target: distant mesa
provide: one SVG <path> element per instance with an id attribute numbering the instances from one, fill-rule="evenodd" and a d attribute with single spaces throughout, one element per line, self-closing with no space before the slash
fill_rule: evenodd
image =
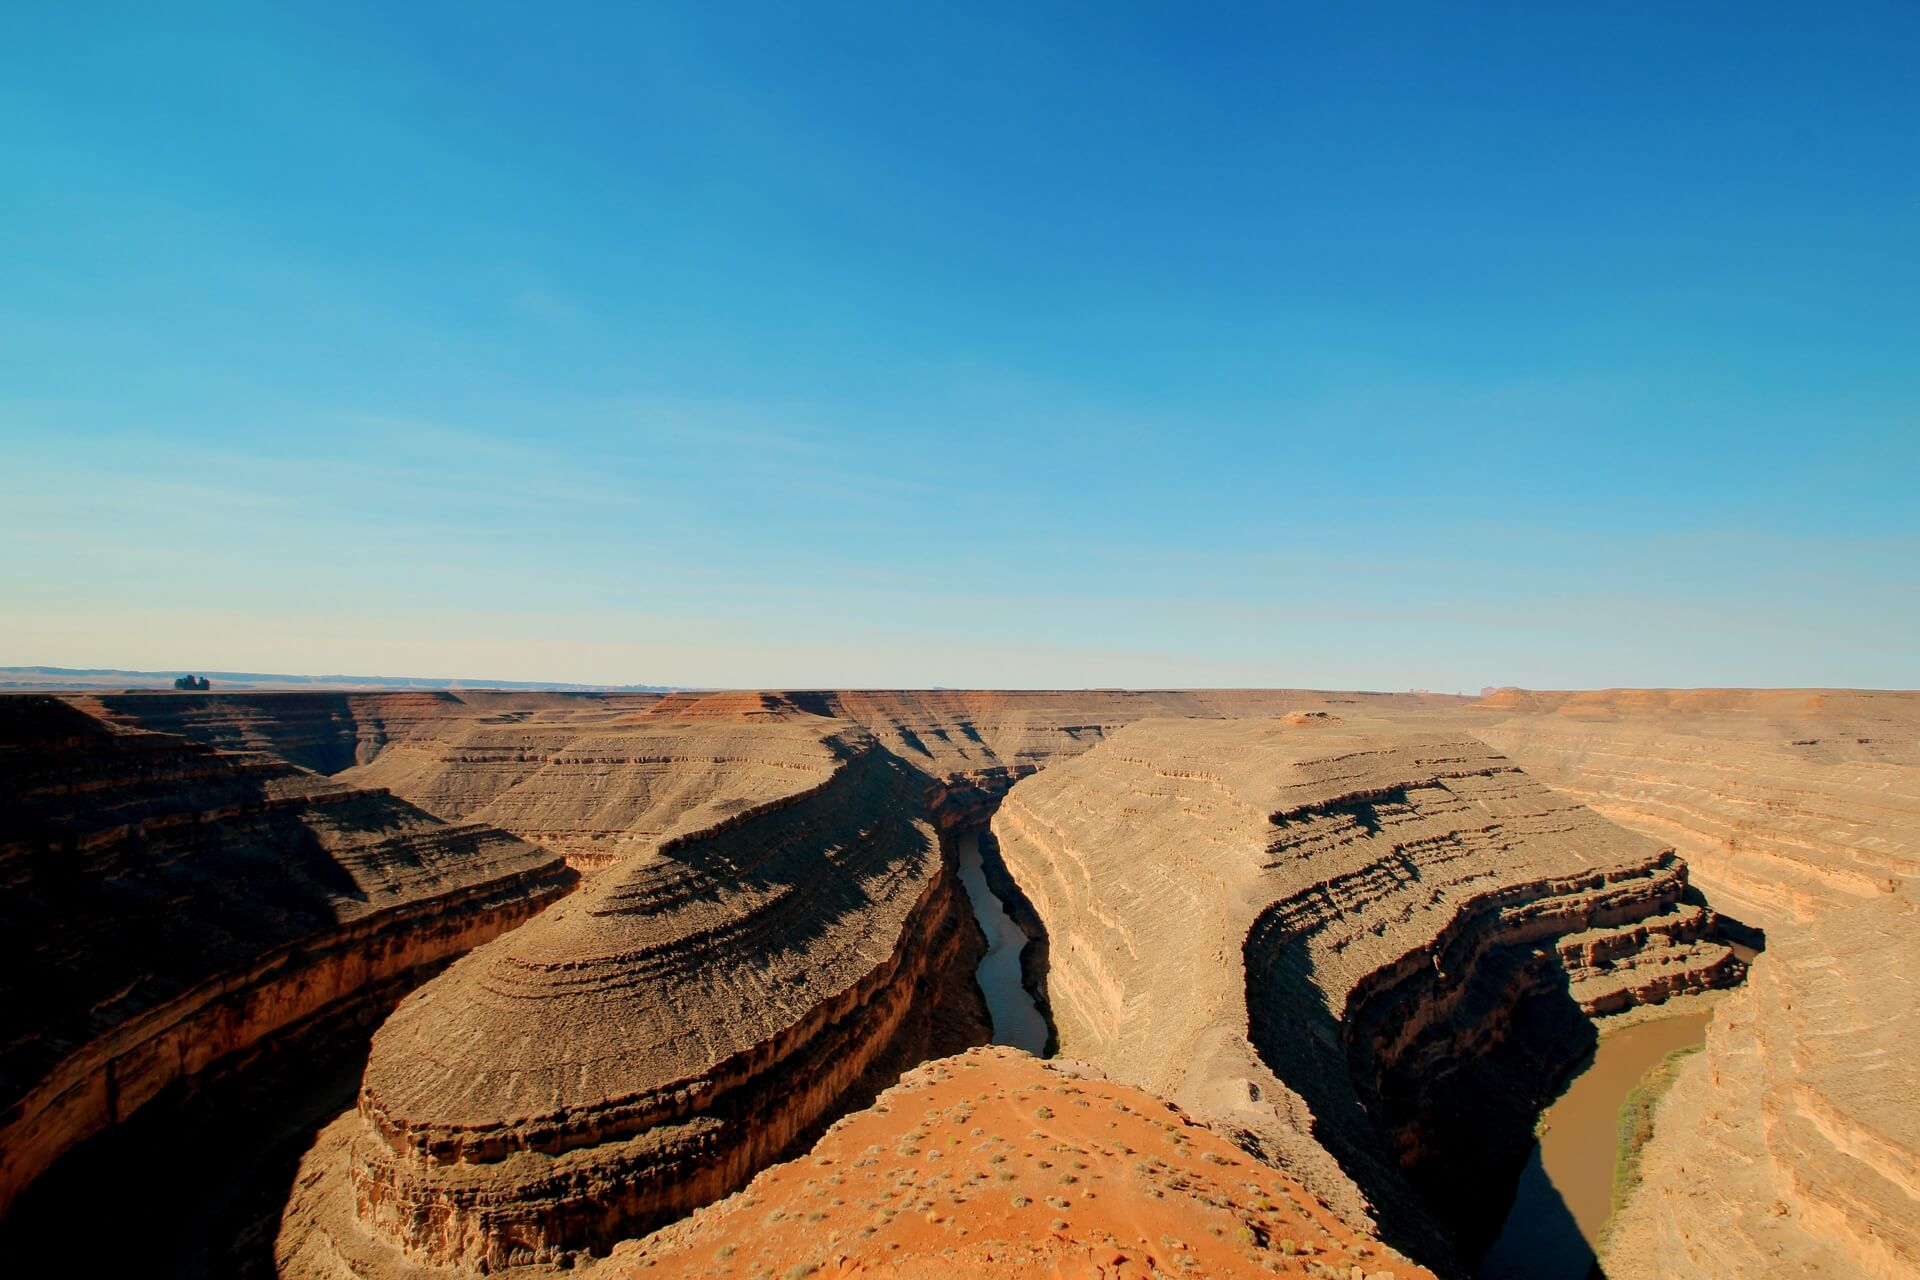
<path id="1" fill-rule="evenodd" d="M 211 681 L 205 677 L 197 676 L 190 673 L 176 678 L 173 682 L 173 686 L 176 690 L 185 691 L 208 691 L 211 687 Z"/>
<path id="2" fill-rule="evenodd" d="M 666 693 L 678 686 L 606 684 L 449 677 L 418 677 L 336 674 L 316 675 L 215 670 L 194 674 L 217 681 L 224 690 L 388 691 L 489 690 L 516 692 L 585 692 Z M 0 666 L 0 690 L 51 692 L 83 691 L 112 692 L 177 689 L 179 672 L 107 668 L 72 668 L 38 665 L 30 666 Z"/>

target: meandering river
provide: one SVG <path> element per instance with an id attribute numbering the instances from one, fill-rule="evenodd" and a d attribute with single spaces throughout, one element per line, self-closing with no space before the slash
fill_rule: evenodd
<path id="1" fill-rule="evenodd" d="M 1646 1073 L 1676 1049 L 1701 1044 L 1711 1011 L 1647 1021 L 1606 1034 L 1599 1042 L 1592 1063 L 1545 1112 L 1542 1137 L 1522 1175 L 1506 1224 L 1477 1272 L 1478 1280 L 1587 1280 L 1596 1273 L 1596 1246 L 1610 1210 L 1619 1113 L 1630 1092 Z"/>
<path id="2" fill-rule="evenodd" d="M 976 973 L 993 1019 L 993 1042 L 1015 1046 L 1037 1055 L 1045 1054 L 1049 1027 L 1022 983 L 1021 953 L 1029 938 L 1008 915 L 985 879 L 977 834 L 967 834 L 958 839 L 959 876 L 989 945 Z"/>

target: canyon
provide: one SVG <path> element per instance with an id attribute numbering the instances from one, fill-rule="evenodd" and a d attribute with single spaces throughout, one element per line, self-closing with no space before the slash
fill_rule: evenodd
<path id="1" fill-rule="evenodd" d="M 9 1011 L 0 1074 L 0 1210 L 68 1148 L 126 1120 L 168 1087 L 312 1021 L 350 1013 L 355 1002 L 398 999 L 393 984 L 510 929 L 568 890 L 575 878 L 557 855 L 492 827 L 446 823 L 381 791 L 341 785 L 267 754 L 219 751 L 172 734 L 108 725 L 52 698 L 0 698 L 0 1003 Z"/>
<path id="2" fill-rule="evenodd" d="M 727 1260 L 878 1274 L 939 1274 L 938 1263 L 1091 1273 L 1468 1275 L 1502 1224 L 1541 1112 L 1615 1026 L 1694 1004 L 1713 1009 L 1706 1042 L 1659 1105 L 1639 1184 L 1608 1230 L 1607 1276 L 1914 1274 L 1920 1134 L 1913 1131 L 1913 868 L 1920 859 L 1920 697 L 1845 691 L 1496 691 L 1481 698 L 1274 689 L 1193 691 L 301 692 L 0 695 L 0 856 L 8 937 L 4 1200 L 95 1138 L 203 1078 L 256 1072 L 316 1027 L 366 1047 L 352 1103 L 312 1135 L 277 1214 L 267 1270 L 289 1277 L 726 1273 Z M 995 1173 L 1066 1153 L 1088 1165 L 1055 1209 L 1009 1214 Z M 1032 1106 L 1076 1117 L 1081 1102 L 1102 1120 L 1089 1130 L 1030 1124 Z M 1128 1236 L 1119 1224 L 1155 1214 L 1197 1225 Z M 940 1138 L 951 1166 L 903 1154 Z M 871 1204 L 825 1187 L 855 1176 Z"/>
<path id="3" fill-rule="evenodd" d="M 1540 694 L 1506 691 L 1486 700 L 1506 716 L 1476 731 L 1597 812 L 1680 847 L 1715 902 L 1743 915 L 1766 944 L 1748 983 L 1715 1012 L 1703 1051 L 1686 1061 L 1657 1112 L 1639 1186 L 1618 1214 L 1605 1260 L 1609 1274 L 1626 1280 L 1790 1275 L 1904 1277 L 1920 1274 L 1920 1127 L 1911 1101 L 1919 1084 L 1920 1021 L 1914 987 L 1920 956 L 1920 697 L 1904 692 L 1703 690 Z"/>
<path id="4" fill-rule="evenodd" d="M 991 828 L 1005 866 L 1037 913 L 1048 940 L 1048 996 L 1061 1050 L 1221 1124 L 1346 1213 L 1417 1256 L 1446 1261 L 1483 1250 L 1530 1144 L 1532 1117 L 1592 1040 L 1589 1016 L 1737 981 L 1743 969 L 1727 945 L 1711 940 L 1712 914 L 1690 898 L 1684 864 L 1659 843 L 1632 835 L 1541 786 L 1474 738 L 1322 716 L 1288 721 L 1141 721 L 1009 794 Z"/>

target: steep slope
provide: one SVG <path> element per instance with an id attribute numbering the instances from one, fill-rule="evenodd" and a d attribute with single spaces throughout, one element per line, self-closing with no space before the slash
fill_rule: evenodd
<path id="1" fill-rule="evenodd" d="M 1047 934 L 1046 991 L 1062 1050 L 1230 1127 L 1357 1222 L 1377 1221 L 1408 1247 L 1445 1261 L 1449 1234 L 1469 1257 L 1490 1238 L 1528 1147 L 1533 1113 L 1594 1038 L 1584 1015 L 1737 979 L 1740 970 L 1728 947 L 1701 937 L 1711 921 L 1687 895 L 1686 868 L 1666 847 L 1624 831 L 1540 786 L 1477 740 L 1307 713 L 1270 721 L 1142 721 L 1013 789 L 992 822 L 1002 859 Z"/>
<path id="2" fill-rule="evenodd" d="M 501 826 L 541 839 L 542 809 L 560 811 L 572 804 L 570 771 L 582 765 L 647 765 L 624 741 L 662 723 L 764 725 L 770 722 L 839 720 L 859 725 L 911 765 L 947 786 L 946 821 L 982 818 L 1011 782 L 1056 758 L 1077 754 L 1120 725 L 1153 716 L 1219 718 L 1312 707 L 1382 712 L 1445 711 L 1466 701 L 1446 695 L 1335 693 L 1293 690 L 841 691 L 736 691 L 670 694 L 492 692 L 463 690 L 432 693 L 260 693 L 72 695 L 78 704 L 119 723 L 177 733 L 217 746 L 269 750 L 322 773 L 364 768 L 355 781 L 383 787 L 448 819 L 473 817 L 497 798 L 505 800 Z M 602 865 L 620 850 L 603 847 L 624 834 L 644 841 L 662 831 L 617 813 L 575 832 L 556 825 L 546 833 L 584 864 Z M 507 797 L 524 785 L 526 797 Z"/>
<path id="3" fill-rule="evenodd" d="M 1467 714 L 1501 717 L 1473 731 L 1541 778 L 1622 824 L 1673 844 L 1687 857 L 1700 883 L 1729 909 L 1763 926 L 1812 919 L 1829 909 L 1871 900 L 1902 883 L 1920 879 L 1920 694 L 1835 691 L 1603 691 L 1573 695 L 1512 691 L 1493 696 Z"/>
<path id="4" fill-rule="evenodd" d="M 974 1041 L 984 1036 L 970 983 L 963 1017 L 942 1007 L 959 950 L 976 933 L 924 808 L 925 780 L 857 731 L 816 739 L 821 771 L 791 770 L 788 793 L 625 857 L 562 906 L 459 963 L 406 1001 L 376 1036 L 357 1109 L 329 1129 L 311 1155 L 282 1233 L 283 1275 L 404 1275 L 426 1266 L 470 1270 L 570 1262 L 732 1191 L 855 1092 L 868 1072 L 895 1072 L 939 1048 L 949 1018 Z"/>
<path id="5" fill-rule="evenodd" d="M 1615 1222 L 1605 1266 L 1614 1280 L 1737 1280 L 1783 1276 L 1904 1278 L 1920 1275 L 1920 1108 L 1916 1108 L 1915 1048 L 1920 1045 L 1920 908 L 1910 899 L 1890 895 L 1829 913 L 1813 924 L 1783 931 L 1755 965 L 1751 983 L 1719 1008 L 1704 1052 L 1691 1058 L 1657 1112 L 1654 1140 L 1642 1158 L 1643 1183 Z"/>
<path id="6" fill-rule="evenodd" d="M 171 735 L 109 726 L 52 697 L 0 697 L 0 1008 L 6 1011 L 0 1059 L 0 1211 L 62 1152 L 88 1136 L 121 1122 L 168 1086 L 302 1023 L 338 1012 L 363 997 L 394 998 L 393 980 L 494 937 L 563 893 L 574 879 L 557 857 L 502 832 L 478 825 L 451 826 L 386 795 L 336 784 L 267 755 L 226 753 Z"/>
<path id="7" fill-rule="evenodd" d="M 1920 1027 L 1914 1023 L 1915 905 L 1920 889 L 1920 693 L 1835 690 L 1616 690 L 1539 694 L 1508 689 L 1467 712 L 1497 718 L 1475 732 L 1621 823 L 1671 840 L 1684 851 L 1715 899 L 1765 930 L 1766 952 L 1754 961 L 1752 986 L 1718 1012 L 1703 1053 L 1690 1061 L 1657 1113 L 1653 1138 L 1642 1158 L 1646 1181 L 1609 1233 L 1608 1271 L 1625 1277 L 1906 1276 L 1920 1271 L 1915 1244 L 1920 1221 L 1920 1134 L 1909 1121 L 1920 1086 Z"/>
<path id="8" fill-rule="evenodd" d="M 594 1280 L 637 1280 L 641 1277 L 791 1275 L 1087 1277 L 1140 1278 L 1185 1273 L 1220 1277 L 1362 1275 L 1372 1280 L 1432 1280 L 1431 1274 L 1353 1230 L 1287 1175 L 1264 1166 L 1161 1100 L 1066 1063 L 1045 1063 L 1009 1048 L 982 1049 L 925 1064 L 882 1095 L 875 1106 L 839 1121 L 805 1157 L 764 1171 L 743 1191 L 641 1241 L 624 1244 L 590 1273 Z"/>

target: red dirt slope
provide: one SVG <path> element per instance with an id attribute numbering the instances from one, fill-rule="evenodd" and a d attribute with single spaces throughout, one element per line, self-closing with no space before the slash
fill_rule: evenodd
<path id="1" fill-rule="evenodd" d="M 1293 1181 L 1151 1095 L 1004 1047 L 987 1047 L 926 1064 L 883 1094 L 874 1106 L 836 1123 L 807 1156 L 763 1171 L 746 1189 L 642 1240 L 622 1245 L 592 1273 L 593 1280 L 675 1276 L 1045 1277 L 1066 1280 L 1168 1276 L 1332 1276 L 1378 1280 L 1432 1280 L 1431 1273 L 1350 1229 Z"/>

